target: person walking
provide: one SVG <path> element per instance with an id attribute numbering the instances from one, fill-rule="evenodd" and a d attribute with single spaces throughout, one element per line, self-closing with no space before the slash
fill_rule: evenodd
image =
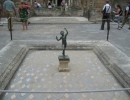
<path id="1" fill-rule="evenodd" d="M 104 30 L 104 26 L 106 21 L 107 21 L 107 30 L 110 30 L 110 17 L 111 11 L 111 7 L 109 3 L 109 1 L 106 1 L 102 11 L 103 15 L 102 20 L 101 29 L 99 30 Z"/>
<path id="2" fill-rule="evenodd" d="M 21 2 L 21 5 L 19 6 L 19 10 L 18 10 L 20 18 L 21 18 L 22 26 L 23 26 L 23 30 L 25 30 L 25 27 L 27 31 L 28 29 L 28 14 L 27 9 L 30 9 L 30 6 L 25 4 L 25 2 Z"/>
<path id="3" fill-rule="evenodd" d="M 120 30 L 121 28 L 120 29 L 121 25 L 120 27 L 120 21 L 121 23 L 123 11 L 120 5 L 117 5 L 117 10 L 118 11 L 114 12 L 117 16 L 118 14 L 118 19 L 117 20 L 118 24 L 118 28 L 116 28 Z"/>
<path id="4" fill-rule="evenodd" d="M 8 20 L 8 28 L 11 32 L 12 31 L 13 23 L 13 21 L 11 17 L 13 17 L 13 12 L 16 16 L 16 11 L 15 7 L 14 2 L 10 1 L 12 0 L 7 0 L 3 3 L 3 7 L 6 11 L 6 15 Z M 11 23 L 10 24 L 10 22 L 11 22 Z"/>
<path id="5" fill-rule="evenodd" d="M 125 11 L 124 18 L 121 28 L 123 28 L 123 27 L 127 21 L 129 25 L 129 28 L 128 28 L 130 31 L 130 2 L 127 2 L 127 5 Z"/>

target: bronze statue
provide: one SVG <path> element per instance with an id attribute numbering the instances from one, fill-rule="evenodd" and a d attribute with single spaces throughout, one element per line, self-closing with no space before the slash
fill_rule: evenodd
<path id="1" fill-rule="evenodd" d="M 62 53 L 64 57 L 65 55 L 65 50 L 67 45 L 66 38 L 68 34 L 68 32 L 66 28 L 63 28 L 66 30 L 66 34 L 64 34 L 64 31 L 62 31 L 60 32 L 61 36 L 58 40 L 58 37 L 56 36 L 57 41 L 60 41 L 62 38 L 62 45 L 63 53 Z"/>

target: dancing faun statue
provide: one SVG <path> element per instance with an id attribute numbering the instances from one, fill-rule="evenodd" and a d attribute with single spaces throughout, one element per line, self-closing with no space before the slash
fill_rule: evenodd
<path id="1" fill-rule="evenodd" d="M 67 44 L 66 40 L 68 33 L 67 29 L 65 27 L 64 29 L 66 30 L 66 34 L 64 34 L 64 31 L 62 31 L 60 32 L 61 36 L 58 40 L 58 37 L 56 36 L 57 41 L 63 40 L 62 41 L 62 45 L 63 53 L 62 53 L 64 57 L 65 55 L 65 51 Z"/>

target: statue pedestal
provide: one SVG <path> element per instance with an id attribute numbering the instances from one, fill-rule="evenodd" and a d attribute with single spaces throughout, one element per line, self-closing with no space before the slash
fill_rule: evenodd
<path id="1" fill-rule="evenodd" d="M 61 72 L 65 72 L 69 71 L 68 62 L 69 64 L 70 60 L 68 56 L 69 55 L 62 56 L 64 55 L 61 55 L 58 57 L 59 61 L 59 69 L 58 67 L 60 73 Z"/>

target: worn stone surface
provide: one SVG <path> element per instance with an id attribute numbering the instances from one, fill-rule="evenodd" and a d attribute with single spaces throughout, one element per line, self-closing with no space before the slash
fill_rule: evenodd
<path id="1" fill-rule="evenodd" d="M 46 9 L 42 8 L 44 9 L 34 9 L 34 11 L 37 17 L 38 16 L 47 16 L 51 17 L 54 16 L 52 17 L 61 16 L 70 16 L 68 17 L 73 16 L 77 17 L 75 16 L 79 17 L 77 16 L 82 17 L 83 17 L 83 10 L 72 10 L 71 12 L 71 10 L 63 12 L 64 11 L 58 10 L 50 10 Z"/>
<path id="2" fill-rule="evenodd" d="M 23 31 L 22 29 L 22 25 L 20 24 L 14 24 L 14 31 L 12 32 L 13 34 L 13 40 L 51 40 L 55 40 L 55 35 L 56 37 L 58 33 L 65 28 L 68 30 L 70 35 L 69 36 L 67 39 L 70 40 L 77 42 L 78 41 L 95 40 L 106 40 L 107 31 L 106 28 L 106 24 L 105 26 L 105 30 L 101 31 L 100 28 L 101 25 L 99 24 L 54 24 L 52 23 L 48 24 L 44 24 L 44 22 L 41 24 L 30 24 L 27 31 Z M 128 28 L 128 24 L 127 26 L 126 24 L 122 30 L 117 30 L 117 25 L 112 23 L 111 22 L 111 26 L 109 38 L 109 42 L 111 43 L 125 53 L 130 57 L 130 43 L 129 45 L 130 40 L 129 38 L 130 36 Z M 10 33 L 7 28 L 6 24 L 3 25 L 5 26 L 1 26 L 0 29 L 0 49 L 6 45 L 6 44 L 10 42 Z M 55 18 L 55 19 L 58 23 L 59 20 Z M 65 20 L 69 23 L 68 21 L 70 21 Z M 49 19 L 50 18 L 46 19 L 49 20 Z"/>
<path id="3" fill-rule="evenodd" d="M 35 23 L 91 23 L 87 21 L 89 20 L 83 17 L 33 17 L 29 19 L 30 22 Z M 58 21 L 57 22 L 57 20 L 58 20 Z"/>
<path id="4" fill-rule="evenodd" d="M 33 49 L 38 50 L 36 49 L 43 50 L 43 46 L 44 48 L 44 50 L 50 50 L 47 48 L 50 48 L 54 50 L 55 50 L 55 47 L 59 47 L 58 48 L 58 50 L 62 50 L 59 48 L 61 47 L 61 43 L 56 42 L 56 44 L 58 45 L 54 46 L 55 45 L 51 44 L 55 42 L 55 36 L 65 27 L 68 29 L 70 34 L 69 35 L 68 40 L 70 45 L 69 49 L 72 49 L 73 44 L 78 47 L 75 47 L 73 48 L 74 50 L 79 49 L 77 50 L 83 49 L 90 50 L 94 47 L 97 42 L 98 41 L 88 41 L 91 40 L 106 40 L 106 26 L 104 31 L 98 30 L 100 29 L 100 25 L 98 24 L 75 24 L 77 25 L 71 24 L 38 24 L 33 24 L 29 25 L 29 30 L 25 31 L 22 31 L 22 27 L 21 24 L 14 24 L 13 39 L 13 45 L 15 41 L 15 46 L 23 44 L 27 44 L 30 49 Z M 98 42 L 98 46 L 100 47 L 100 50 L 103 50 L 102 55 L 104 56 L 105 60 L 102 61 L 109 61 L 111 62 L 110 63 L 108 62 L 105 63 L 107 64 L 111 64 L 116 67 L 110 67 L 113 68 L 117 68 L 116 64 L 119 65 L 118 68 L 119 73 L 117 73 L 118 76 L 120 72 L 122 69 L 125 73 L 121 74 L 122 75 L 126 75 L 127 72 L 127 77 L 125 77 L 125 82 L 128 78 L 129 74 L 129 63 L 128 63 L 130 54 L 130 47 L 129 40 L 130 42 L 129 35 L 129 30 L 127 29 L 127 25 L 121 30 L 116 30 L 117 26 L 116 24 L 111 24 L 111 27 L 109 41 L 111 43 L 118 48 L 117 53 L 110 53 L 113 52 L 117 49 L 115 49 L 108 43 L 107 44 L 107 46 L 105 41 L 101 41 L 100 46 Z M 10 39 L 10 35 L 6 25 L 5 23 L 4 25 L 0 27 L 0 44 L 1 54 L 5 54 L 4 53 L 3 51 L 8 50 L 8 46 L 12 46 L 11 45 L 12 43 L 7 45 L 6 47 L 4 47 L 7 43 L 11 42 Z M 119 98 L 118 93 L 116 92 L 113 99 L 115 99 L 115 100 Z M 119 50 L 123 51 L 123 57 L 122 57 L 117 54 L 121 53 Z M 107 49 L 106 50 L 103 46 L 103 45 L 107 47 L 109 48 Z M 114 57 L 119 58 L 120 59 L 115 60 Z M 128 59 L 128 60 L 124 61 L 123 61 L 125 58 Z M 114 64 L 111 61 L 115 61 L 115 64 Z M 105 55 L 107 54 L 110 54 L 110 56 Z M 13 98 L 15 95 L 15 94 L 11 97 Z M 51 45 L 48 47 L 47 46 L 47 45 Z M 80 47 L 81 45 L 82 43 L 82 47 Z M 58 19 L 54 19 L 57 20 L 58 22 Z M 109 52 L 109 51 L 110 50 L 112 52 Z M 108 53 L 106 52 L 107 50 L 108 52 Z M 101 98 L 103 96 L 102 94 Z M 108 44 L 110 45 L 109 47 Z M 35 45 L 34 47 L 32 46 Z M 109 49 L 114 49 L 112 50 Z M 32 41 L 33 39 L 33 43 Z M 105 54 L 104 52 L 105 50 Z M 122 65 L 121 63 L 122 61 Z M 125 63 L 126 61 L 126 65 Z M 128 71 L 127 69 L 128 67 Z"/>
<path id="5" fill-rule="evenodd" d="M 94 51 L 101 61 L 103 61 L 102 63 L 112 72 L 120 83 L 125 87 L 130 87 L 129 84 L 130 80 L 129 73 L 129 68 L 126 67 L 127 71 L 127 73 L 123 66 L 125 66 L 129 64 L 128 59 L 130 57 L 128 57 L 122 52 L 110 43 L 105 41 L 97 41 L 75 42 L 68 41 L 68 45 L 66 49 L 69 50 L 94 50 Z M 23 47 L 28 49 L 31 50 L 46 50 L 44 51 L 51 50 L 61 50 L 62 53 L 62 51 L 61 44 L 57 41 L 51 43 L 50 41 L 13 41 L 8 45 L 4 48 L 12 47 L 13 48 L 14 46 L 20 48 L 18 47 Z M 9 52 L 11 53 L 15 51 L 10 51 L 10 49 L 4 49 L 6 50 L 1 53 L 5 54 L 5 52 Z M 128 62 L 126 63 L 122 63 L 121 66 L 119 62 L 118 64 L 118 60 L 120 60 L 120 62 Z M 20 65 L 17 65 L 16 68 L 15 70 L 14 68 L 13 72 L 13 74 L 18 67 Z M 14 62 L 16 60 L 12 59 L 8 64 L 10 64 L 10 62 Z M 6 67 L 6 70 L 8 70 L 8 66 L 0 66 L 2 67 Z M 117 53 L 120 54 L 120 57 L 117 57 Z M 125 56 L 127 58 L 121 59 L 119 59 Z M 12 55 L 17 56 L 15 55 L 20 56 L 15 53 Z M 50 57 L 48 54 L 45 56 Z M 6 78 L 5 82 L 7 80 Z M 110 53 L 111 50 L 111 55 Z M 10 59 L 12 58 L 11 56 Z M 91 61 L 90 59 L 89 61 Z M 0 62 L 1 64 L 1 60 Z M 22 62 L 22 59 L 21 60 Z M 80 60 L 79 61 L 80 63 Z M 82 63 L 82 60 L 81 61 Z M 123 73 L 125 74 L 122 74 Z"/>
<path id="6" fill-rule="evenodd" d="M 29 52 L 19 68 L 17 72 L 13 78 L 9 86 L 8 87 L 9 90 L 14 90 L 41 91 L 72 91 L 91 90 L 104 89 L 108 88 L 111 89 L 120 88 L 122 87 L 116 80 L 113 76 L 99 60 L 92 50 L 87 51 L 81 50 L 75 51 L 77 50 L 67 50 L 66 52 L 70 57 L 71 61 L 69 64 L 71 70 L 68 72 L 59 72 L 58 69 L 58 59 L 56 59 L 60 53 L 59 51 L 55 50 L 38 50 L 34 50 Z M 14 99 L 21 100 L 26 99 L 30 100 L 32 99 L 36 100 L 37 99 L 39 100 L 44 98 L 45 99 L 50 99 L 48 100 L 55 99 L 65 99 L 70 100 L 74 99 L 76 100 L 83 99 L 92 100 L 90 99 L 97 100 L 112 100 L 116 99 L 121 100 L 129 100 L 130 96 L 125 92 L 111 92 L 107 93 L 77 93 L 79 94 L 73 93 L 66 93 L 56 94 L 58 93 L 52 94 L 35 94 L 25 93 L 15 94 L 17 93 L 12 94 L 6 93 L 3 99 L 1 100 L 8 100 L 8 98 L 11 98 L 11 100 L 16 100 Z M 80 60 L 76 58 L 80 56 Z"/>

